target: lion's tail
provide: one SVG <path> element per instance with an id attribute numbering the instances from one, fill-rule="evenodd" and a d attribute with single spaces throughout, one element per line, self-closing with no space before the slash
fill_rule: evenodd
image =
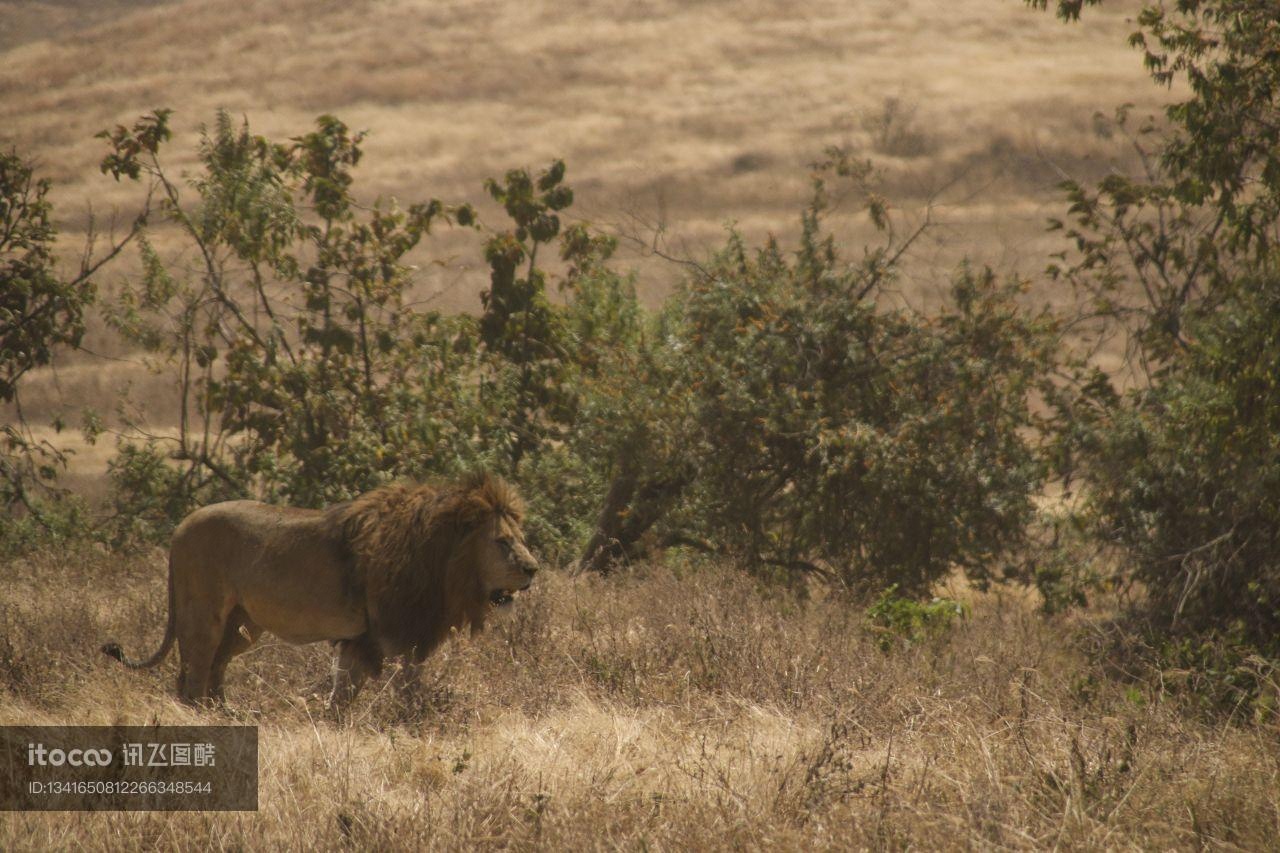
<path id="1" fill-rule="evenodd" d="M 168 603 L 168 620 L 165 634 L 159 649 L 147 659 L 138 661 L 127 658 L 119 644 L 115 642 L 109 642 L 100 647 L 103 653 L 119 661 L 131 669 L 142 669 L 154 667 L 164 659 L 172 648 L 176 636 L 175 613 L 175 595 L 174 591 L 172 557 L 169 564 Z"/>

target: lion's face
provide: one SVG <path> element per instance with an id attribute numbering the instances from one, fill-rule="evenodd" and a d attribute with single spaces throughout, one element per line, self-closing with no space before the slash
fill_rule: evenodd
<path id="1" fill-rule="evenodd" d="M 513 600 L 514 593 L 528 589 L 539 567 L 536 559 L 526 546 L 523 533 L 518 524 L 505 515 L 499 515 L 482 527 L 475 539 L 474 551 L 479 575 L 490 606 L 497 608 L 509 606 Z"/>

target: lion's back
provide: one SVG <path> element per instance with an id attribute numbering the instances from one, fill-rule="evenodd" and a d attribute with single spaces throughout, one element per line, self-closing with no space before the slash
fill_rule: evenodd
<path id="1" fill-rule="evenodd" d="M 202 551 L 229 549 L 235 547 L 248 548 L 258 551 L 272 550 L 284 544 L 332 540 L 333 536 L 326 526 L 323 511 L 277 506 L 250 500 L 236 500 L 212 504 L 193 511 L 180 524 L 173 535 L 172 546 L 174 551 L 193 546 Z"/>
<path id="2" fill-rule="evenodd" d="M 327 637 L 311 635 L 318 630 L 321 635 L 351 623 L 364 609 L 351 574 L 350 560 L 332 515 L 324 511 L 275 506 L 245 499 L 209 505 L 191 513 L 175 530 L 170 553 L 175 579 L 187 586 L 223 589 L 226 595 L 243 606 L 254 620 L 287 639 L 309 641 Z"/>

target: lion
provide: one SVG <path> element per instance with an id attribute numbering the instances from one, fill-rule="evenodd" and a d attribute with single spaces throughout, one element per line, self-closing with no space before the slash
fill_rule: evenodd
<path id="1" fill-rule="evenodd" d="M 455 630 L 481 631 L 491 610 L 511 606 L 515 593 L 528 590 L 539 567 L 522 533 L 523 505 L 515 490 L 501 478 L 479 473 L 446 488 L 420 484 L 392 484 L 323 510 L 299 509 L 243 500 L 213 504 L 190 513 L 174 531 L 169 556 L 169 618 L 161 647 L 145 661 L 130 660 L 114 641 L 101 650 L 134 670 L 159 665 L 177 641 L 181 663 L 176 691 L 188 703 L 222 700 L 224 673 L 231 659 L 248 650 L 265 630 L 294 645 L 328 640 L 336 646 L 328 708 L 340 711 L 389 657 L 402 656 L 412 671 Z"/>

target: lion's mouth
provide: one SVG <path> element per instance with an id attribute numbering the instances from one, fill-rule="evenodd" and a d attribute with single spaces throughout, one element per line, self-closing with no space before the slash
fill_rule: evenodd
<path id="1" fill-rule="evenodd" d="M 489 602 L 492 607 L 504 607 L 508 606 L 513 602 L 514 596 L 514 590 L 499 589 L 493 591 L 489 597 Z"/>

